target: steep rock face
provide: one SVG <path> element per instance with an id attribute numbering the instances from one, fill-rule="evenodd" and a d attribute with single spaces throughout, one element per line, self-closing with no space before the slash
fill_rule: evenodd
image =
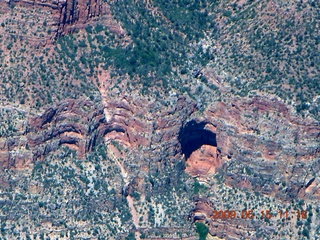
<path id="1" fill-rule="evenodd" d="M 270 195 L 278 189 L 276 181 L 273 179 L 277 178 L 288 183 L 288 187 L 289 195 L 287 192 L 277 193 L 283 199 L 294 197 L 299 191 L 299 186 L 307 185 L 301 176 L 312 175 L 318 170 L 309 171 L 305 169 L 304 165 L 313 165 L 315 160 L 319 157 L 319 133 L 320 129 L 318 123 L 309 119 L 303 119 L 293 116 L 285 105 L 279 101 L 275 99 L 268 100 L 262 97 L 256 97 L 251 100 L 245 101 L 238 101 L 229 105 L 221 103 L 212 107 L 206 112 L 207 120 L 211 122 L 217 126 L 217 144 L 221 152 L 222 157 L 236 161 L 238 167 L 234 168 L 228 167 L 227 176 L 227 183 L 233 186 L 241 187 L 242 179 L 245 175 L 254 190 Z M 247 167 L 247 172 L 243 172 L 243 167 Z M 258 179 L 263 175 L 264 181 Z M 266 184 L 266 180 L 272 182 Z M 299 175 L 300 177 L 294 178 Z"/>
<path id="2" fill-rule="evenodd" d="M 209 145 L 202 145 L 201 148 L 192 153 L 190 157 L 189 157 L 187 161 L 188 167 L 187 165 L 186 172 L 187 172 L 193 176 L 204 177 L 208 175 L 216 173 L 216 169 L 222 165 L 222 164 L 219 153 L 218 154 L 217 148 Z"/>
<path id="3" fill-rule="evenodd" d="M 185 125 L 179 132 L 179 139 L 181 146 L 181 151 L 184 155 L 186 159 L 187 165 L 186 171 L 193 176 L 205 177 L 216 172 L 216 168 L 221 167 L 222 163 L 219 150 L 217 149 L 216 134 L 216 127 L 209 123 L 203 122 L 197 123 L 196 121 L 192 120 Z"/>
<path id="4" fill-rule="evenodd" d="M 73 31 L 78 28 L 82 28 L 91 21 L 97 20 L 97 18 L 102 16 L 106 16 L 106 18 L 110 18 L 111 13 L 108 5 L 104 1 L 100 0 L 82 0 L 78 1 L 74 0 L 68 0 L 66 1 L 58 2 L 59 15 L 57 15 L 57 19 L 59 19 L 57 23 L 58 28 L 57 31 L 57 38 L 63 34 L 74 32 Z M 120 34 L 123 34 L 123 30 L 118 28 L 109 22 L 111 29 Z"/>
<path id="5" fill-rule="evenodd" d="M 297 197 L 309 201 L 319 199 L 319 164 L 317 160 L 319 156 L 319 127 L 317 122 L 311 119 L 302 119 L 296 116 L 280 100 L 261 97 L 237 99 L 229 104 L 218 102 L 209 106 L 203 114 L 199 114 L 196 104 L 183 95 L 170 98 L 169 104 L 142 96 L 134 90 L 130 91 L 120 91 L 126 87 L 119 85 L 107 74 L 100 78 L 102 104 L 86 100 L 67 100 L 49 108 L 40 115 L 30 118 L 26 128 L 21 132 L 21 136 L 1 138 L 0 145 L 0 158 L 3 168 L 25 169 L 33 167 L 34 162 L 45 158 L 50 152 L 57 151 L 62 145 L 75 150 L 81 159 L 103 140 L 108 147 L 108 154 L 120 168 L 121 177 L 125 180 L 122 189 L 122 194 L 133 199 L 137 192 L 142 195 L 142 199 L 150 198 L 152 193 L 158 187 L 153 180 L 149 181 L 144 178 L 149 174 L 163 172 L 180 160 L 185 160 L 187 166 L 183 169 L 192 176 L 208 184 L 215 192 L 219 190 L 217 186 L 211 185 L 213 176 L 220 176 L 222 183 L 234 189 L 243 189 L 275 197 L 279 201 L 291 200 Z M 238 219 L 233 221 L 226 219 L 222 221 L 210 218 L 214 209 L 221 209 L 222 204 L 234 204 L 231 200 L 223 202 L 218 194 L 209 194 L 206 199 L 196 200 L 196 207 L 191 215 L 194 220 L 208 222 L 210 226 L 210 233 L 214 236 L 235 238 L 239 237 L 252 238 L 248 233 L 255 233 L 257 225 L 267 232 L 271 231 L 262 220 L 252 223 L 246 220 Z M 168 177 L 157 181 L 164 181 L 163 185 L 172 183 L 173 179 Z M 135 212 L 138 219 L 144 214 Z M 139 220 L 135 228 L 140 229 Z"/>
<path id="6" fill-rule="evenodd" d="M 93 102 L 86 100 L 67 100 L 59 103 L 57 106 L 48 108 L 42 115 L 31 118 L 22 136 L 3 138 L 0 147 L 1 152 L 0 157 L 3 168 L 12 168 L 22 169 L 32 165 L 35 162 L 42 159 L 51 152 L 57 150 L 61 146 L 67 146 L 75 150 L 81 159 L 96 146 L 103 141 L 105 135 L 110 132 L 122 130 L 115 129 L 113 125 L 106 122 L 103 114 L 103 110 L 102 106 Z"/>
<path id="7" fill-rule="evenodd" d="M 320 177 L 319 160 L 320 152 L 319 137 L 320 127 L 318 122 L 311 118 L 302 118 L 295 115 L 293 111 L 278 99 L 258 96 L 251 99 L 235 99 L 228 104 L 222 102 L 211 105 L 198 121 L 206 122 L 215 126 L 216 140 L 216 145 L 219 150 L 223 165 L 218 170 L 217 178 L 232 189 L 239 189 L 264 194 L 262 195 L 276 199 L 277 203 L 288 207 L 296 199 L 303 199 L 311 204 L 318 201 L 320 189 L 319 181 Z M 232 199 L 236 192 L 225 198 L 218 195 L 220 188 L 210 184 L 210 189 L 214 191 L 209 198 L 197 200 L 192 216 L 195 221 L 207 222 L 210 227 L 210 234 L 214 236 L 238 239 L 242 237 L 248 239 L 256 239 L 257 228 L 260 234 L 274 234 L 275 226 L 270 225 L 259 219 L 251 222 L 241 218 L 241 209 L 257 209 L 255 213 L 265 211 L 268 207 L 254 207 L 241 204 L 242 197 L 238 196 Z M 238 215 L 236 219 L 225 218 L 221 219 L 212 219 L 212 210 L 226 210 L 226 205 L 230 209 L 236 211 Z M 194 176 L 195 161 L 202 162 L 204 149 L 200 148 L 192 154 L 188 161 L 192 163 L 186 170 Z M 211 167 L 215 167 L 217 163 L 212 160 Z M 262 204 L 267 200 L 256 200 Z M 211 178 L 206 175 L 207 183 Z"/>
<path id="8" fill-rule="evenodd" d="M 83 157 L 85 153 L 91 150 L 98 141 L 100 141 L 105 130 L 106 126 L 103 127 L 104 121 L 101 108 L 96 107 L 93 102 L 87 101 L 78 101 L 71 100 L 62 102 L 56 107 L 47 109 L 43 115 L 31 119 L 30 124 L 30 132 L 27 136 L 30 147 L 34 147 L 42 144 L 50 140 L 58 138 L 59 140 L 59 144 L 70 144 L 77 148 L 79 152 L 79 155 Z"/>
<path id="9" fill-rule="evenodd" d="M 234 187 L 247 188 L 269 195 L 275 195 L 283 200 L 289 200 L 298 196 L 307 196 L 311 198 L 320 198 L 314 185 L 308 184 L 312 176 L 319 174 L 319 170 L 315 161 L 320 156 L 319 141 L 320 128 L 318 123 L 311 119 L 303 119 L 293 115 L 291 111 L 280 101 L 275 98 L 269 100 L 264 97 L 258 96 L 250 100 L 239 99 L 230 104 L 220 103 L 211 106 L 200 119 L 188 123 L 183 131 L 180 131 L 179 137 L 181 145 L 181 150 L 189 164 L 186 170 L 193 176 L 206 176 L 208 172 L 215 173 L 217 168 L 223 167 L 227 185 Z M 280 182 L 285 182 L 287 186 L 279 191 Z M 312 186 L 305 194 L 301 192 L 308 186 Z M 205 130 L 205 126 L 210 126 L 211 130 Z M 316 194 L 311 197 L 311 193 Z M 184 130 L 188 128 L 193 130 Z"/>
<path id="10" fill-rule="evenodd" d="M 102 102 L 104 106 L 104 112 L 107 123 L 112 125 L 115 128 L 121 129 L 121 131 L 114 132 L 110 132 L 104 137 L 107 143 L 113 140 L 119 140 L 120 144 L 130 148 L 132 162 L 139 160 L 141 164 L 145 165 L 145 169 L 154 168 L 159 167 L 148 164 L 148 162 L 140 161 L 143 158 L 156 162 L 165 162 L 171 158 L 180 157 L 180 146 L 177 135 L 181 127 L 189 115 L 197 110 L 195 104 L 185 97 L 174 97 L 170 98 L 170 105 L 165 106 L 157 100 L 148 98 L 147 96 L 141 96 L 138 90 L 122 91 L 126 88 L 125 81 L 119 85 L 115 80 L 111 78 L 109 72 L 105 72 L 99 77 L 100 87 L 100 91 L 102 98 Z"/>
<path id="11" fill-rule="evenodd" d="M 18 5 L 28 11 L 31 11 L 38 8 L 51 10 L 49 12 L 52 17 L 49 23 L 45 22 L 44 24 L 51 27 L 51 33 L 44 32 L 43 39 L 57 38 L 65 34 L 71 33 L 78 29 L 82 29 L 100 19 L 102 24 L 108 26 L 111 31 L 122 36 L 126 33 L 119 24 L 112 17 L 109 5 L 105 2 L 101 0 L 82 0 L 78 1 L 74 0 L 47 0 L 43 1 L 33 0 L 23 0 L 13 1 L 9 0 L 9 1 L 0 2 L 0 7 L 5 13 L 10 11 L 9 5 L 12 6 Z M 49 38 L 45 35 L 48 34 Z"/>
<path id="12" fill-rule="evenodd" d="M 257 96 L 253 98 L 233 98 L 229 104 L 222 102 L 216 102 L 210 105 L 204 112 L 200 114 L 196 104 L 185 97 L 168 97 L 168 104 L 161 100 L 148 99 L 134 90 L 122 91 L 127 88 L 122 82 L 118 87 L 112 78 L 107 73 L 100 81 L 105 115 L 108 122 L 113 122 L 117 128 L 122 130 L 110 135 L 129 151 L 123 150 L 121 154 L 115 149 L 109 149 L 109 153 L 123 160 L 119 165 L 123 168 L 122 172 L 128 183 L 124 188 L 123 193 L 126 197 L 138 192 L 147 198 L 157 185 L 153 181 L 149 182 L 141 176 L 164 171 L 171 165 L 182 159 L 187 163 L 184 170 L 192 176 L 197 178 L 208 187 L 208 197 L 201 206 L 197 204 L 192 214 L 194 220 L 208 222 L 210 226 L 210 233 L 215 236 L 222 237 L 255 239 L 254 235 L 259 227 L 264 234 L 270 234 L 274 231 L 274 227 L 270 227 L 262 220 L 258 220 L 252 223 L 245 219 L 232 220 L 228 219 L 221 220 L 210 217 L 214 209 L 223 209 L 223 205 L 229 205 L 239 212 L 243 206 L 235 199 L 231 200 L 223 199 L 217 193 L 220 189 L 213 182 L 213 178 L 218 177 L 221 182 L 232 189 L 238 189 L 242 191 L 259 192 L 268 197 L 274 197 L 279 204 L 285 203 L 297 197 L 312 201 L 319 198 L 318 184 L 319 172 L 316 159 L 319 155 L 319 124 L 311 118 L 304 119 L 295 115 L 292 109 L 276 98 L 269 98 L 262 96 Z M 164 179 L 169 186 L 171 178 Z M 139 185 L 135 178 L 139 175 Z M 106 141 L 110 142 L 107 134 Z"/>
<path id="13" fill-rule="evenodd" d="M 108 142 L 112 140 L 119 140 L 124 144 L 130 147 L 144 146 L 147 144 L 147 140 L 144 135 L 150 128 L 147 123 L 143 123 L 140 119 L 136 117 L 136 114 L 142 114 L 142 106 L 139 102 L 133 103 L 131 98 L 124 98 L 120 100 L 110 100 L 105 106 L 105 112 L 108 112 L 109 117 L 108 122 L 111 126 L 106 135 L 105 140 Z"/>
<path id="14" fill-rule="evenodd" d="M 102 96 L 107 121 L 120 130 L 110 135 L 113 139 L 118 139 L 132 150 L 132 159 L 139 158 L 134 154 L 142 154 L 145 159 L 153 159 L 161 163 L 184 158 L 187 164 L 186 170 L 193 176 L 197 176 L 204 179 L 217 172 L 222 173 L 226 184 L 233 187 L 247 189 L 276 197 L 282 200 L 288 200 L 302 195 L 310 199 L 315 199 L 319 198 L 315 184 L 309 183 L 313 176 L 318 176 L 319 172 L 316 161 L 319 156 L 319 136 L 320 128 L 318 122 L 310 118 L 302 118 L 294 114 L 293 110 L 275 97 L 258 96 L 251 98 L 233 98 L 230 103 L 220 102 L 210 105 L 200 116 L 195 103 L 183 97 L 168 98 L 170 105 L 165 108 L 156 102 L 139 95 L 139 93 L 132 90 L 129 92 L 118 89 L 126 89 L 126 85 L 114 87 L 114 81 L 108 74 L 100 79 Z M 143 148 L 136 151 L 139 145 Z M 154 166 L 149 164 L 148 170 Z M 302 193 L 309 187 L 306 193 Z"/>

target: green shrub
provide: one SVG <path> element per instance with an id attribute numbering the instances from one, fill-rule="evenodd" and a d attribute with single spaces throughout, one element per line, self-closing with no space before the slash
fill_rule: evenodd
<path id="1" fill-rule="evenodd" d="M 209 227 L 204 224 L 204 223 L 197 222 L 196 225 L 197 231 L 199 235 L 199 240 L 206 240 L 206 238 L 209 232 Z"/>

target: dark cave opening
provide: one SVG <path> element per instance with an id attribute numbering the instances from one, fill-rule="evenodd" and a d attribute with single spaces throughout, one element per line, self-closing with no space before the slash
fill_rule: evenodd
<path id="1" fill-rule="evenodd" d="M 185 156 L 187 160 L 193 152 L 201 148 L 202 145 L 209 145 L 217 147 L 216 137 L 215 133 L 209 130 L 205 129 L 205 126 L 211 123 L 207 122 L 199 122 L 199 123 L 194 120 L 192 120 L 180 128 L 178 139 L 181 145 L 181 151 Z"/>

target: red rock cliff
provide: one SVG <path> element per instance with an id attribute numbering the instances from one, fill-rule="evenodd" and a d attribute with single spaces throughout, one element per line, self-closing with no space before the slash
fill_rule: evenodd
<path id="1" fill-rule="evenodd" d="M 48 37 L 55 39 L 62 35 L 74 32 L 75 30 L 84 28 L 90 24 L 93 24 L 99 20 L 103 25 L 107 26 L 115 33 L 121 35 L 125 34 L 125 32 L 117 22 L 113 19 L 109 5 L 105 2 L 101 0 L 28 0 L 24 0 L 12 1 L 10 0 L 6 2 L 0 2 L 0 8 L 4 12 L 10 12 L 10 6 L 18 5 L 23 8 L 31 10 L 35 8 L 47 9 L 51 15 L 51 19 L 47 26 L 52 27 Z M 47 39 L 47 36 L 43 37 Z"/>

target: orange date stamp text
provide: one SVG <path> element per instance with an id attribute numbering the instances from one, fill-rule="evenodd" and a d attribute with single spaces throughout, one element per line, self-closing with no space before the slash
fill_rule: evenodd
<path id="1" fill-rule="evenodd" d="M 266 219 L 271 219 L 277 217 L 281 219 L 288 219 L 293 217 L 297 217 L 297 219 L 306 219 L 308 218 L 308 214 L 306 210 L 297 210 L 293 212 L 278 210 L 280 211 L 276 212 L 269 210 L 263 210 L 259 212 L 261 213 L 257 213 L 252 210 L 250 210 L 246 209 L 239 212 L 238 212 L 234 210 L 213 210 L 213 211 L 210 217 L 213 219 Z"/>

